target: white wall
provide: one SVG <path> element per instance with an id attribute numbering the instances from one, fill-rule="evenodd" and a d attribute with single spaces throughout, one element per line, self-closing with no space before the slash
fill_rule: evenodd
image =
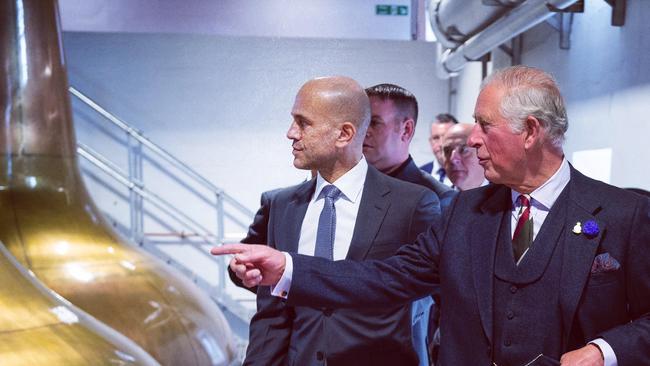
<path id="1" fill-rule="evenodd" d="M 645 152 L 645 145 L 650 132 L 650 24 L 647 20 L 650 16 L 650 0 L 629 0 L 625 27 L 610 26 L 611 7 L 603 1 L 586 2 L 585 14 L 575 14 L 570 50 L 560 50 L 558 32 L 547 24 L 541 24 L 524 34 L 523 64 L 539 67 L 553 74 L 558 81 L 566 101 L 570 125 L 564 150 L 570 159 L 575 151 L 609 148 L 612 153 L 610 183 L 621 187 L 637 187 L 650 190 L 650 171 Z M 463 109 L 455 111 L 461 115 L 466 113 L 467 105 L 475 101 L 474 91 L 464 89 L 458 105 Z M 497 50 L 493 54 L 495 68 L 508 66 L 510 61 L 502 52 Z M 480 74 L 470 69 L 463 73 L 464 83 L 478 85 Z"/>
<path id="2" fill-rule="evenodd" d="M 447 82 L 434 78 L 435 47 L 432 43 L 401 41 L 370 41 L 231 37 L 187 35 L 78 33 L 66 32 L 64 36 L 64 45 L 68 66 L 70 83 L 112 112 L 134 126 L 253 210 L 257 209 L 261 191 L 299 183 L 307 174 L 293 168 L 290 141 L 284 136 L 291 120 L 290 112 L 295 94 L 303 82 L 316 76 L 337 74 L 351 76 L 365 86 L 383 82 L 397 83 L 412 91 L 418 98 L 420 105 L 420 120 L 412 146 L 412 153 L 417 163 L 425 163 L 432 158 L 428 145 L 428 124 L 436 113 L 446 110 Z M 109 141 L 88 129 L 86 114 L 75 107 L 77 133 L 81 140 L 94 140 L 97 149 L 116 158 L 125 167 L 125 152 L 110 146 Z M 110 199 L 91 191 L 96 200 L 124 216 L 128 211 L 117 202 L 100 202 Z"/>
<path id="3" fill-rule="evenodd" d="M 238 36 L 291 37 L 411 40 L 411 0 L 392 0 L 387 2 L 379 0 L 266 0 L 262 1 L 256 0 L 59 0 L 63 29 L 67 31 L 171 33 L 191 33 Z M 377 4 L 386 4 L 409 7 L 407 16 L 377 15 L 375 9 Z M 424 17 L 424 6 L 420 4 L 420 15 Z"/>

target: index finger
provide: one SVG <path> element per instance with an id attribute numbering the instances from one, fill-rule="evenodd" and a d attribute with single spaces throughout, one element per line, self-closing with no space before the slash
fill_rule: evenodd
<path id="1" fill-rule="evenodd" d="M 239 243 L 237 244 L 225 244 L 221 246 L 214 247 L 209 251 L 213 255 L 217 255 L 236 254 L 243 253 L 250 249 L 250 246 L 247 244 L 243 244 Z"/>

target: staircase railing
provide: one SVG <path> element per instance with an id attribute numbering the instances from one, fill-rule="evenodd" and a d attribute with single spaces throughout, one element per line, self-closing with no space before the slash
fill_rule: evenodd
<path id="1" fill-rule="evenodd" d="M 125 122 L 106 110 L 94 101 L 73 87 L 69 87 L 70 93 L 85 105 L 89 107 L 124 134 L 126 140 L 119 142 L 127 151 L 127 165 L 126 170 L 80 141 L 77 150 L 80 156 L 128 190 L 128 196 L 121 197 L 129 202 L 129 226 L 115 224 L 126 229 L 132 240 L 182 271 L 227 309 L 245 322 L 249 320 L 252 314 L 250 308 L 244 307 L 226 293 L 226 263 L 224 259 L 210 256 L 206 250 L 212 245 L 217 245 L 224 242 L 226 221 L 234 226 L 240 233 L 244 233 L 254 213 L 207 179 Z M 154 169 L 171 180 L 214 213 L 212 224 L 205 224 L 204 210 L 193 216 L 170 199 L 154 191 L 151 185 L 145 185 L 145 162 L 148 169 Z M 170 241 L 160 240 L 171 237 L 180 239 L 172 244 L 191 245 L 217 268 L 218 281 L 215 285 L 198 274 L 193 267 L 174 258 L 163 248 Z M 145 227 L 149 221 L 154 226 L 162 228 L 163 232 L 146 232 Z M 92 174 L 85 171 L 93 179 L 106 187 L 111 186 Z"/>

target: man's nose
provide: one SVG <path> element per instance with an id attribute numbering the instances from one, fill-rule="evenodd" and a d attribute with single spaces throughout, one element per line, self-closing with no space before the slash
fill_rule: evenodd
<path id="1" fill-rule="evenodd" d="M 473 148 L 478 148 L 480 145 L 480 140 L 479 136 L 480 130 L 480 126 L 477 124 L 475 124 L 471 131 L 470 135 L 468 137 L 467 141 L 467 145 Z"/>
<path id="2" fill-rule="evenodd" d="M 455 165 L 459 165 L 462 164 L 462 159 L 459 152 L 458 153 L 457 149 L 454 149 L 451 153 L 450 157 L 449 158 L 450 162 Z"/>
<path id="3" fill-rule="evenodd" d="M 298 130 L 295 122 L 292 122 L 288 130 L 286 135 L 288 139 L 290 139 L 295 140 L 299 138 Z"/>

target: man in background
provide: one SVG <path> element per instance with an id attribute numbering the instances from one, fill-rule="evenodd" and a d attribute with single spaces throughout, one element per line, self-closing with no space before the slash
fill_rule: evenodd
<path id="1" fill-rule="evenodd" d="M 444 157 L 442 153 L 442 139 L 447 130 L 453 125 L 459 123 L 452 114 L 443 113 L 436 116 L 436 120 L 431 124 L 429 142 L 434 156 L 434 160 L 420 167 L 423 170 L 429 173 L 437 180 L 451 187 L 451 182 L 447 176 L 444 167 Z"/>
<path id="2" fill-rule="evenodd" d="M 439 198 L 443 211 L 450 202 L 455 192 L 447 186 L 437 181 L 430 175 L 418 168 L 409 153 L 409 147 L 413 137 L 417 123 L 418 113 L 418 105 L 417 100 L 411 92 L 400 86 L 386 83 L 366 88 L 366 92 L 369 98 L 371 106 L 371 120 L 363 146 L 363 151 L 368 163 L 384 173 L 395 178 L 423 186 L 435 192 Z M 420 360 L 420 366 L 428 366 L 432 361 L 428 350 L 436 328 L 438 319 L 437 314 L 438 309 L 431 296 L 427 296 L 412 303 L 412 324 L 413 344 Z"/>
<path id="3" fill-rule="evenodd" d="M 418 104 L 414 95 L 409 91 L 397 85 L 391 84 L 379 84 L 365 89 L 371 103 L 371 121 L 363 145 L 363 153 L 369 164 L 383 173 L 395 178 L 423 186 L 433 191 L 441 198 L 448 196 L 452 192 L 449 188 L 418 168 L 409 153 L 409 147 L 414 135 L 418 116 Z"/>
<path id="4" fill-rule="evenodd" d="M 476 149 L 470 147 L 467 143 L 468 138 L 474 126 L 471 124 L 455 124 L 446 131 L 443 139 L 442 148 L 444 159 L 444 168 L 454 187 L 460 191 L 476 188 L 489 183 L 485 178 L 483 168 L 480 164 L 477 156 Z"/>

